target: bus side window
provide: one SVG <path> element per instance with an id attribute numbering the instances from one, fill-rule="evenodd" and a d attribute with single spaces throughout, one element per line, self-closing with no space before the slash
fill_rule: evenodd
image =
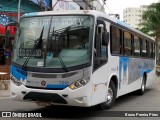
<path id="1" fill-rule="evenodd" d="M 138 36 L 134 36 L 134 56 L 138 56 L 136 57 L 140 56 L 140 38 Z"/>
<path id="2" fill-rule="evenodd" d="M 153 54 L 152 58 L 155 58 L 155 43 L 153 43 Z"/>
<path id="3" fill-rule="evenodd" d="M 107 62 L 108 53 L 107 48 L 108 50 L 107 45 L 103 44 L 102 33 L 103 35 L 105 28 L 106 30 L 105 26 L 106 26 L 104 21 L 101 22 L 104 24 L 97 24 L 97 26 L 95 34 L 96 34 L 94 48 L 94 69 L 96 69 L 103 65 L 106 61 Z"/>
<path id="4" fill-rule="evenodd" d="M 142 39 L 142 57 L 146 57 L 147 55 L 147 50 L 146 47 L 147 49 L 146 44 L 146 40 L 144 39 Z"/>
<path id="5" fill-rule="evenodd" d="M 111 39 L 110 43 L 111 41 L 111 54 L 116 55 L 118 55 L 122 53 L 122 47 L 121 42 L 122 44 L 121 40 L 122 42 L 121 37 L 121 30 L 113 26 L 112 25 L 110 30 L 111 32 L 110 36 L 111 35 L 110 37 Z"/>
<path id="6" fill-rule="evenodd" d="M 125 31 L 124 32 L 124 47 L 123 48 L 124 52 L 123 50 L 124 55 L 130 56 L 131 54 L 131 49 L 132 51 L 131 46 L 131 34 L 129 32 Z"/>
<path id="7" fill-rule="evenodd" d="M 151 41 L 150 44 L 151 45 L 150 47 L 150 51 L 151 55 L 150 53 L 150 58 L 153 58 L 153 43 Z"/>

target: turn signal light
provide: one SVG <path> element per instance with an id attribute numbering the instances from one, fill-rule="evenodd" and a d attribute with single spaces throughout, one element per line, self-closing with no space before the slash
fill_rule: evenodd
<path id="1" fill-rule="evenodd" d="M 73 90 L 74 90 L 81 87 L 86 85 L 90 80 L 90 77 L 86 77 L 88 78 L 85 78 L 81 80 L 79 80 L 73 83 L 68 87 Z"/>

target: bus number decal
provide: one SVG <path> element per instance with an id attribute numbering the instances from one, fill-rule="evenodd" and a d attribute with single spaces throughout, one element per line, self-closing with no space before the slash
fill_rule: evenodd
<path id="1" fill-rule="evenodd" d="M 69 85 L 69 81 L 59 81 L 59 84 L 62 85 Z"/>

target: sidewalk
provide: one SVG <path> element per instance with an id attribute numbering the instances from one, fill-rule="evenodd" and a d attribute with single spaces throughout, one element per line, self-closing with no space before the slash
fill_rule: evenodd
<path id="1" fill-rule="evenodd" d="M 10 97 L 10 82 L 11 81 L 7 80 L 8 84 L 8 89 L 6 91 L 4 85 L 1 85 L 0 88 L 0 99 L 6 98 Z"/>

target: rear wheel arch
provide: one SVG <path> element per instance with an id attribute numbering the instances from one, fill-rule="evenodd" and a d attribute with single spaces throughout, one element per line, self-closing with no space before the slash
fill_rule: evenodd
<path id="1" fill-rule="evenodd" d="M 141 85 L 140 89 L 136 91 L 138 95 L 143 95 L 145 92 L 147 79 L 147 73 L 145 72 L 144 71 L 141 83 Z"/>
<path id="2" fill-rule="evenodd" d="M 144 77 L 145 83 L 146 85 L 147 79 L 147 73 L 145 72 L 144 71 L 143 76 L 142 80 Z"/>

